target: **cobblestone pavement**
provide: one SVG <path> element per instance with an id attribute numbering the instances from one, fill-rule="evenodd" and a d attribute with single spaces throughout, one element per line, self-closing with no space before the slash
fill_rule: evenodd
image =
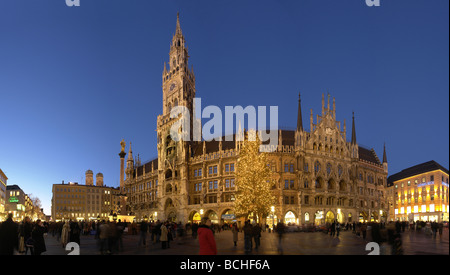
<path id="1" fill-rule="evenodd" d="M 298 233 L 285 233 L 282 240 L 282 252 L 278 248 L 278 238 L 277 234 L 262 232 L 261 245 L 258 250 L 253 249 L 250 255 L 366 255 L 370 253 L 371 249 L 366 250 L 366 246 L 370 239 L 365 240 L 350 232 L 343 231 L 338 238 L 320 232 L 308 233 L 304 232 Z M 124 235 L 123 240 L 123 250 L 114 254 L 123 255 L 197 255 L 199 250 L 198 240 L 194 239 L 190 236 L 183 237 L 179 237 L 170 243 L 170 248 L 164 249 L 161 248 L 161 243 L 152 244 L 149 239 L 150 235 L 148 235 L 146 246 L 138 246 L 139 239 L 139 235 Z M 434 237 L 421 232 L 406 232 L 402 233 L 402 238 L 404 254 L 409 255 L 449 255 L 449 229 L 444 229 L 443 235 Z M 215 234 L 216 241 L 219 255 L 245 255 L 243 237 L 243 233 L 239 233 L 239 240 L 236 247 L 232 240 L 232 235 L 230 231 L 223 231 Z M 81 236 L 80 255 L 100 255 L 98 241 L 92 236 Z M 56 241 L 56 237 L 49 235 L 45 237 L 47 250 L 43 255 L 64 255 L 69 253 Z M 380 248 L 381 254 L 389 254 L 390 248 L 384 243 Z"/>

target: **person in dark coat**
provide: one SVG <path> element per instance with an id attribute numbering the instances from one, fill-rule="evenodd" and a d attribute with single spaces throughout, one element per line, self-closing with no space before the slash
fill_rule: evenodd
<path id="1" fill-rule="evenodd" d="M 26 217 L 24 222 L 23 225 L 23 230 L 22 235 L 24 238 L 24 240 L 25 244 L 28 242 L 31 237 L 33 226 L 29 217 Z M 25 250 L 25 256 L 27 253 L 29 249 L 32 256 L 34 254 L 33 247 L 34 246 L 29 246 L 25 245 Z"/>
<path id="2" fill-rule="evenodd" d="M 244 245 L 245 253 L 248 254 L 252 251 L 252 245 L 253 247 L 252 241 L 253 233 L 252 226 L 249 219 L 246 222 L 245 220 L 245 224 L 243 228 L 244 234 Z"/>
<path id="3" fill-rule="evenodd" d="M 34 255 L 40 255 L 44 252 L 46 251 L 46 247 L 44 237 L 44 233 L 48 232 L 47 231 L 46 227 L 43 225 L 42 221 L 38 219 L 32 232 L 32 236 L 34 247 Z"/>
<path id="4" fill-rule="evenodd" d="M 282 242 L 283 236 L 285 232 L 285 225 L 281 222 L 279 222 L 276 227 L 276 231 L 278 234 L 278 252 L 281 254 L 283 254 Z"/>
<path id="5" fill-rule="evenodd" d="M 8 214 L 8 216 L 7 220 L 0 225 L 0 255 L 13 255 L 14 251 L 14 249 L 18 249 L 18 232 L 19 226 L 12 219 L 12 214 Z"/>
<path id="6" fill-rule="evenodd" d="M 199 254 L 202 255 L 216 255 L 217 253 L 217 249 L 215 240 L 214 235 L 210 227 L 211 227 L 211 221 L 209 218 L 203 217 L 202 222 L 197 231 L 198 232 L 198 236 L 200 248 Z"/>
<path id="7" fill-rule="evenodd" d="M 259 249 L 258 248 L 260 245 L 261 232 L 262 230 L 259 224 L 255 223 L 252 228 L 252 234 L 255 244 L 255 249 Z"/>
<path id="8" fill-rule="evenodd" d="M 197 233 L 198 228 L 198 224 L 197 223 L 193 223 L 192 226 L 192 236 L 195 240 L 197 237 L 197 235 L 198 231 Z"/>
<path id="9" fill-rule="evenodd" d="M 80 244 L 80 239 L 81 229 L 78 223 L 78 222 L 75 221 L 70 224 L 70 229 L 69 238 L 70 242 L 76 242 L 79 246 Z"/>
<path id="10" fill-rule="evenodd" d="M 330 235 L 333 236 L 335 235 L 336 228 L 336 224 L 333 220 L 333 222 L 330 227 Z"/>

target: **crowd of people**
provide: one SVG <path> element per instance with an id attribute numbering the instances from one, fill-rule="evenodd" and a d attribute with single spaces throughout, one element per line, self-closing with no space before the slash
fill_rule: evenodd
<path id="1" fill-rule="evenodd" d="M 38 219 L 33 223 L 29 217 L 26 217 L 21 223 L 17 223 L 12 220 L 12 214 L 8 214 L 7 219 L 0 226 L 0 255 L 12 255 L 16 252 L 25 255 L 29 253 L 32 255 L 40 255 L 47 250 L 46 249 L 44 235 L 48 230 L 48 223 L 42 221 Z"/>
<path id="2" fill-rule="evenodd" d="M 107 220 L 97 221 L 66 221 L 46 223 L 40 220 L 33 222 L 27 217 L 19 223 L 14 222 L 10 214 L 6 221 L 0 224 L 0 255 L 6 254 L 39 255 L 46 251 L 44 234 L 49 233 L 64 249 L 70 241 L 81 245 L 81 236 L 93 236 L 97 241 L 99 254 L 116 254 L 124 251 L 123 240 L 123 234 L 139 235 L 138 247 L 146 247 L 150 245 L 161 245 L 161 249 L 169 249 L 171 242 L 178 238 L 189 238 L 187 234 L 190 230 L 192 239 L 198 239 L 201 255 L 217 255 L 217 247 L 215 241 L 215 234 L 228 229 L 232 232 L 232 240 L 236 248 L 239 238 L 239 232 L 243 233 L 245 254 L 250 254 L 254 248 L 257 252 L 261 244 L 261 232 L 266 231 L 276 233 L 278 238 L 278 253 L 283 254 L 282 242 L 283 236 L 289 226 L 279 222 L 276 226 L 271 227 L 247 220 L 241 227 L 236 223 L 213 224 L 209 218 L 203 218 L 200 223 L 193 222 L 184 224 L 167 221 L 150 221 L 144 220 L 138 223 L 134 222 L 112 221 Z M 406 230 L 424 232 L 433 236 L 441 236 L 445 224 L 434 222 L 401 222 L 377 223 L 373 222 L 365 223 L 340 223 L 336 221 L 326 224 L 322 231 L 333 237 L 339 237 L 341 231 L 350 231 L 365 240 L 389 244 L 392 248 L 391 254 L 402 254 L 401 241 L 401 233 Z"/>

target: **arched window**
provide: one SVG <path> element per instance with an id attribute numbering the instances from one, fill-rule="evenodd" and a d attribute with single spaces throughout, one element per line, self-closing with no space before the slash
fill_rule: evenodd
<path id="1" fill-rule="evenodd" d="M 172 193 L 172 185 L 171 184 L 167 184 L 166 187 L 166 194 L 168 194 Z"/>
<path id="2" fill-rule="evenodd" d="M 339 165 L 338 168 L 338 172 L 339 178 L 342 174 L 343 170 L 341 165 Z"/>
<path id="3" fill-rule="evenodd" d="M 322 188 L 321 181 L 318 179 L 316 179 L 315 182 L 315 188 L 318 189 Z"/>
<path id="4" fill-rule="evenodd" d="M 319 161 L 316 161 L 314 165 L 314 170 L 316 174 L 319 172 L 320 172 L 320 165 Z"/>
<path id="5" fill-rule="evenodd" d="M 167 179 L 171 179 L 172 177 L 172 170 L 168 169 L 166 172 L 165 177 Z"/>

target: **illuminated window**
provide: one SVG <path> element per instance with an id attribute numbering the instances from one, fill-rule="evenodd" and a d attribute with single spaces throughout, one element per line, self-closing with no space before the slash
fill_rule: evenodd
<path id="1" fill-rule="evenodd" d="M 426 205 L 422 205 L 421 208 L 421 212 L 424 213 L 426 212 Z"/>
<path id="2" fill-rule="evenodd" d="M 407 208 L 407 214 L 410 214 L 411 212 L 411 208 L 409 205 Z"/>
<path id="3" fill-rule="evenodd" d="M 401 207 L 400 212 L 400 214 L 404 214 L 404 207 Z"/>
<path id="4" fill-rule="evenodd" d="M 397 216 L 398 212 L 398 209 L 395 209 L 395 213 Z"/>
<path id="5" fill-rule="evenodd" d="M 415 207 L 414 205 L 414 213 L 418 213 L 419 212 L 417 204 Z"/>
<path id="6" fill-rule="evenodd" d="M 435 212 L 435 205 L 434 204 L 430 204 L 429 206 L 429 210 L 431 210 L 428 212 Z"/>

